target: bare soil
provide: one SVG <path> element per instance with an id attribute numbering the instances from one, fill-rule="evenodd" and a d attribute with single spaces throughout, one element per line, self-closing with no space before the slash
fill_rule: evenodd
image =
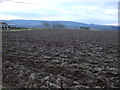
<path id="1" fill-rule="evenodd" d="M 120 73 L 118 73 L 118 32 L 116 31 L 100 31 L 67 29 L 58 29 L 52 30 L 37 30 L 25 31 L 7 32 L 3 32 L 2 35 L 2 58 L 3 82 L 3 86 L 10 88 L 22 88 L 20 87 L 27 88 L 52 88 L 50 87 L 59 88 L 116 88 L 120 87 L 119 81 L 120 79 Z"/>

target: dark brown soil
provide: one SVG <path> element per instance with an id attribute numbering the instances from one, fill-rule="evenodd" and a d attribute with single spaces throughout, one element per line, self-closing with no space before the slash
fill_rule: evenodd
<path id="1" fill-rule="evenodd" d="M 58 29 L 54 30 L 37 30 L 25 31 L 7 32 L 3 32 L 3 37 L 2 35 L 3 41 L 2 63 L 3 69 L 2 67 L 3 73 L 3 86 L 10 88 L 16 87 L 17 88 L 23 87 L 24 88 L 33 88 L 31 87 L 38 88 L 53 87 L 55 88 L 64 87 L 70 88 L 68 87 L 75 88 L 116 88 L 120 87 L 119 81 L 120 77 L 119 78 L 120 74 L 118 72 L 118 32 L 116 31 L 105 31 L 73 30 L 67 29 L 61 30 Z"/>

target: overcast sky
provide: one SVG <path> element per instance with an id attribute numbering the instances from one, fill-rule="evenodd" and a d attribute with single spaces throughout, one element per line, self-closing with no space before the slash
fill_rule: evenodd
<path id="1" fill-rule="evenodd" d="M 19 19 L 39 20 L 52 20 L 57 21 L 55 20 L 66 21 L 73 21 L 85 23 L 90 23 L 106 25 L 117 25 L 118 21 L 118 2 L 119 0 L 83 0 L 0 0 L 0 19 L 4 20 Z"/>

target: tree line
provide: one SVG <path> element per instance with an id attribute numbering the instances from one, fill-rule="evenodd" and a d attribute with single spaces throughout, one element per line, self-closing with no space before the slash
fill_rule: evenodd
<path id="1" fill-rule="evenodd" d="M 65 25 L 62 24 L 57 22 L 52 23 L 50 22 L 42 21 L 43 28 L 65 28 Z M 89 30 L 90 28 L 91 27 L 82 26 L 77 29 L 80 29 Z"/>
<path id="2" fill-rule="evenodd" d="M 44 28 L 65 28 L 65 25 L 64 25 L 60 23 L 55 22 L 53 23 L 49 23 L 45 21 L 42 21 L 42 24 Z"/>
<path id="3" fill-rule="evenodd" d="M 62 24 L 57 22 L 52 22 L 54 23 L 50 22 L 42 21 L 42 28 L 51 28 L 52 29 L 57 28 L 55 29 L 59 28 L 63 29 L 66 28 L 65 25 Z M 7 30 L 20 29 L 26 29 L 27 31 L 27 28 L 14 26 L 8 25 L 8 24 L 4 22 L 0 22 L 0 26 L 2 27 L 2 30 Z M 89 30 L 90 28 L 85 26 L 81 26 L 81 27 L 75 29 L 79 29 Z M 76 28 L 72 28 L 74 29 Z"/>

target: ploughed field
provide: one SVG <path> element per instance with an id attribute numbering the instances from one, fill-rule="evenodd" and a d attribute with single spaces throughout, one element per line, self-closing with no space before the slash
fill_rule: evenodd
<path id="1" fill-rule="evenodd" d="M 3 41 L 2 46 L 3 44 L 2 58 L 3 82 L 3 86 L 11 88 L 15 87 L 20 88 L 20 87 L 29 88 L 46 88 L 44 87 L 51 88 L 85 88 L 105 88 L 103 87 L 109 88 L 120 87 L 119 82 L 120 77 L 119 79 L 120 74 L 118 72 L 118 32 L 116 31 L 100 31 L 67 29 L 60 29 L 62 30 L 56 29 L 54 29 L 49 30 L 37 30 L 25 31 L 7 32 L 3 32 L 2 39 Z"/>

